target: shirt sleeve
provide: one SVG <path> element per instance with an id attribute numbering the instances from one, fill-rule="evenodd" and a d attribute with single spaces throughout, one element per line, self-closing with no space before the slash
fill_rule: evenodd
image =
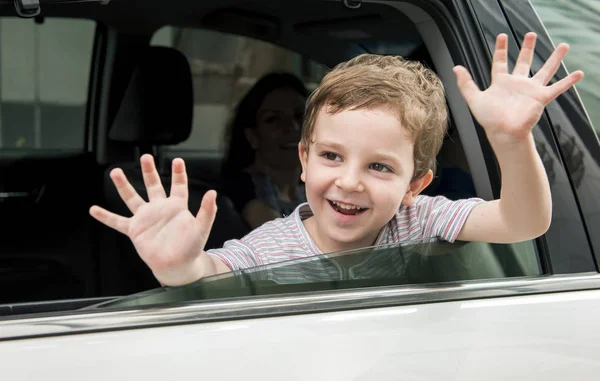
<path id="1" fill-rule="evenodd" d="M 467 218 L 472 211 L 474 207 L 485 201 L 478 198 L 474 198 L 452 201 L 443 196 L 431 197 L 424 196 L 420 198 L 417 207 L 417 216 L 422 230 L 423 238 L 440 238 L 451 243 L 456 240 Z"/>
<path id="2" fill-rule="evenodd" d="M 235 239 L 224 242 L 223 248 L 217 249 L 211 249 L 206 252 L 207 254 L 218 258 L 233 271 L 258 266 L 262 264 L 258 254 L 251 247 L 240 240 Z"/>

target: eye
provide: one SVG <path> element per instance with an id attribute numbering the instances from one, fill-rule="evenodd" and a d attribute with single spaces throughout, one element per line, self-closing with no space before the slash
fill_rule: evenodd
<path id="1" fill-rule="evenodd" d="M 391 168 L 383 164 L 379 163 L 374 163 L 370 165 L 369 168 L 379 172 L 392 172 Z"/>
<path id="2" fill-rule="evenodd" d="M 264 118 L 264 123 L 271 124 L 277 123 L 279 121 L 279 117 L 275 115 L 271 115 Z"/>
<path id="3" fill-rule="evenodd" d="M 337 159 L 342 159 L 337 154 L 330 152 L 324 152 L 319 155 L 330 161 L 337 161 Z"/>

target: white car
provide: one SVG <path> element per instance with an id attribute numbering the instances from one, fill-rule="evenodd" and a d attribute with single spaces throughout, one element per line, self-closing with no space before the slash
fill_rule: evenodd
<path id="1" fill-rule="evenodd" d="M 5 380 L 211 379 L 428 380 L 597 380 L 600 373 L 600 144 L 593 124 L 600 126 L 598 59 L 600 8 L 595 0 L 556 2 L 549 0 L 430 0 L 384 1 L 182 0 L 40 1 L 38 14 L 35 2 L 16 0 L 23 18 L 18 18 L 13 6 L 0 8 L 0 322 L 0 379 Z M 550 231 L 536 240 L 512 244 L 417 242 L 330 254 L 213 276 L 183 287 L 160 287 L 126 238 L 90 219 L 87 208 L 95 203 L 121 213 L 122 205 L 107 174 L 114 165 L 124 169 L 137 188 L 143 189 L 135 159 L 141 152 L 154 152 L 164 164 L 176 156 L 185 158 L 190 176 L 190 208 L 196 208 L 204 191 L 219 186 L 221 135 L 234 102 L 264 71 L 292 70 L 313 88 L 329 67 L 363 52 L 400 55 L 422 61 L 436 71 L 445 83 L 452 124 L 440 156 L 436 181 L 425 193 L 457 197 L 473 195 L 489 200 L 499 196 L 500 175 L 491 147 L 459 94 L 451 68 L 456 64 L 466 65 L 481 88 L 488 85 L 495 35 L 508 33 L 512 66 L 524 34 L 530 30 L 539 34 L 533 73 L 562 40 L 573 48 L 554 80 L 567 76 L 567 70 L 584 69 L 585 80 L 550 104 L 533 133 L 550 180 L 554 210 Z M 219 211 L 208 249 L 248 231 L 226 197 L 219 197 Z"/>

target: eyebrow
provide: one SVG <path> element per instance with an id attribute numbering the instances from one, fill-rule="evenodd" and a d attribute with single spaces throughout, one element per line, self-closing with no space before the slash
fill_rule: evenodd
<path id="1" fill-rule="evenodd" d="M 317 148 L 318 148 L 321 146 L 323 146 L 334 149 L 335 150 L 343 150 L 343 146 L 339 144 L 334 142 L 322 141 L 317 141 L 314 143 Z"/>

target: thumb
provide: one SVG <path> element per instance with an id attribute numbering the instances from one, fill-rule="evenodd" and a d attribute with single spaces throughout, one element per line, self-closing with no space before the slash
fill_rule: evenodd
<path id="1" fill-rule="evenodd" d="M 457 78 L 457 84 L 460 91 L 462 95 L 465 99 L 468 104 L 470 104 L 480 91 L 471 76 L 467 69 L 462 66 L 458 65 L 453 68 L 453 72 L 454 72 Z"/>
<path id="2" fill-rule="evenodd" d="M 204 195 L 202 199 L 200 209 L 196 217 L 201 226 L 201 233 L 207 240 L 209 235 L 216 216 L 217 210 L 216 200 L 217 194 L 215 190 L 208 190 Z"/>

